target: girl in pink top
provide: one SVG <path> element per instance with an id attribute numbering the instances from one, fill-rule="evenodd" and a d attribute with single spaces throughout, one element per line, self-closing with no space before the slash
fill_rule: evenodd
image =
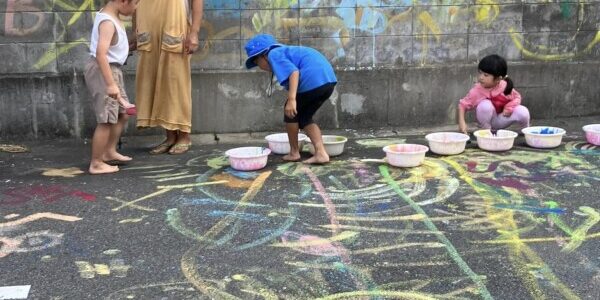
<path id="1" fill-rule="evenodd" d="M 530 116 L 528 109 L 521 105 L 521 95 L 514 89 L 512 80 L 507 77 L 507 64 L 504 58 L 498 55 L 490 55 L 485 57 L 479 62 L 478 69 L 479 70 L 478 81 L 464 98 L 460 100 L 458 111 L 458 123 L 460 132 L 467 134 L 467 126 L 465 120 L 465 111 L 476 109 L 476 118 L 481 128 L 495 130 L 507 128 L 515 122 L 522 128 L 529 126 Z"/>

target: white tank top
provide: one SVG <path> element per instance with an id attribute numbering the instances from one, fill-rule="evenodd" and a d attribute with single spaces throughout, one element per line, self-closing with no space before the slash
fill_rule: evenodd
<path id="1" fill-rule="evenodd" d="M 108 20 L 113 22 L 117 32 L 118 40 L 116 44 L 109 47 L 107 54 L 109 63 L 116 63 L 120 65 L 123 65 L 128 57 L 129 49 L 129 44 L 126 32 L 119 21 L 116 20 L 111 16 L 100 11 L 96 15 L 91 35 L 90 44 L 90 52 L 91 56 L 96 57 L 96 52 L 98 43 L 99 33 L 98 29 L 100 24 L 104 21 Z"/>

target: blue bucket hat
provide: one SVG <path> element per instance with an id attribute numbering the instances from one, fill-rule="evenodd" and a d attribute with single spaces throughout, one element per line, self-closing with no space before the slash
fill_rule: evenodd
<path id="1" fill-rule="evenodd" d="M 279 47 L 284 45 L 277 43 L 276 39 L 272 35 L 266 34 L 258 34 L 252 38 L 246 43 L 245 47 L 246 53 L 248 57 L 245 64 L 247 69 L 250 69 L 258 65 L 253 60 L 258 56 L 264 54 L 274 48 Z"/>

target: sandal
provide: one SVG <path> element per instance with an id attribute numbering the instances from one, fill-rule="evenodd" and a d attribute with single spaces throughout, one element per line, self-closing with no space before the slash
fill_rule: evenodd
<path id="1" fill-rule="evenodd" d="M 190 148 L 192 144 L 190 143 L 179 143 L 175 144 L 170 148 L 168 152 L 173 155 L 182 154 L 186 153 Z"/>
<path id="2" fill-rule="evenodd" d="M 167 141 L 165 141 L 163 142 L 148 152 L 153 155 L 160 154 L 162 154 L 168 152 L 170 148 L 174 145 L 174 143 L 172 144 L 167 143 Z"/>

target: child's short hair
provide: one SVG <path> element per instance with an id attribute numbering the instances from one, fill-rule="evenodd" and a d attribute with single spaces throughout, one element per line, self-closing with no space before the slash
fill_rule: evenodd
<path id="1" fill-rule="evenodd" d="M 484 57 L 480 61 L 478 65 L 478 69 L 483 72 L 493 75 L 495 77 L 500 77 L 504 79 L 507 83 L 507 85 L 503 94 L 507 95 L 511 93 L 513 88 L 513 84 L 512 80 L 507 77 L 507 64 L 506 60 L 502 57 L 496 54 L 492 54 Z"/>

